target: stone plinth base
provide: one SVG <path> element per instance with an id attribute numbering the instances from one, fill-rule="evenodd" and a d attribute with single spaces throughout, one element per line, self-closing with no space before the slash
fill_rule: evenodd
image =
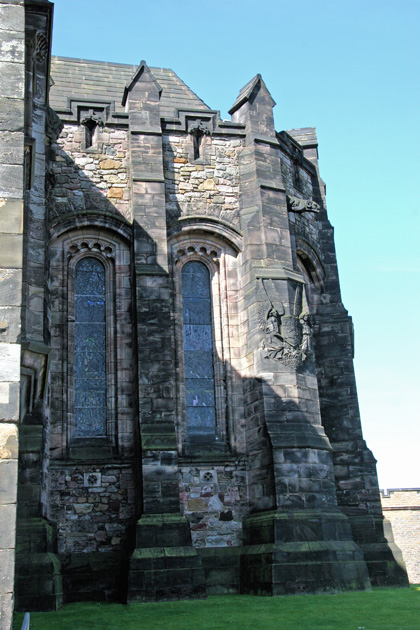
<path id="1" fill-rule="evenodd" d="M 20 520 L 17 532 L 16 572 L 15 583 L 16 611 L 41 611 L 56 610 L 63 604 L 63 594 L 61 570 L 61 564 L 55 552 L 55 532 L 52 526 L 42 518 L 30 518 L 25 521 Z"/>
<path id="2" fill-rule="evenodd" d="M 363 552 L 368 569 L 371 582 L 373 586 L 381 586 L 408 587 L 409 583 L 405 564 L 400 550 L 394 541 L 390 524 L 381 515 L 348 516 L 354 539 Z M 387 534 L 385 539 L 384 528 Z"/>
<path id="3" fill-rule="evenodd" d="M 371 588 L 367 568 L 361 551 L 352 539 L 348 519 L 338 511 L 331 511 L 323 513 L 315 511 L 295 511 L 283 512 L 271 511 L 247 517 L 244 521 L 244 546 L 241 557 L 241 592 L 245 593 L 275 595 L 324 592 L 363 589 Z"/>
<path id="4" fill-rule="evenodd" d="M 240 565 L 241 547 L 206 547 L 197 549 L 202 561 L 205 575 L 206 585 L 208 595 L 215 595 L 240 594 Z"/>
<path id="5" fill-rule="evenodd" d="M 137 524 L 136 535 L 136 547 L 131 557 L 128 578 L 128 601 L 149 601 L 166 600 L 199 597 L 206 597 L 206 591 L 204 573 L 200 557 L 196 549 L 191 546 L 191 539 L 190 528 L 186 518 L 178 514 L 155 514 L 153 515 L 143 515 Z"/>

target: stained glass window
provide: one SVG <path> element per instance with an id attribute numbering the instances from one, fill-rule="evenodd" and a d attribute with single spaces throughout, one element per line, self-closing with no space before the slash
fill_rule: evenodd
<path id="1" fill-rule="evenodd" d="M 215 402 L 215 388 L 214 375 L 210 277 L 208 269 L 202 262 L 192 261 L 185 264 L 182 269 L 183 330 L 184 350 L 187 432 L 190 437 L 199 436 L 214 436 L 216 425 Z"/>
<path id="2" fill-rule="evenodd" d="M 75 272 L 75 402 L 74 406 L 75 420 L 75 437 L 97 437 L 106 435 L 106 324 L 105 301 L 105 269 L 101 262 L 94 258 L 84 258 L 77 264 Z"/>

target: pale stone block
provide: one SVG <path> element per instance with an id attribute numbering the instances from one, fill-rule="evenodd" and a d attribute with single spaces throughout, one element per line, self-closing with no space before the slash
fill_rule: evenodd
<path id="1" fill-rule="evenodd" d="M 18 455 L 18 430 L 17 425 L 9 423 L 0 423 L 0 459 L 17 459 Z"/>
<path id="2" fill-rule="evenodd" d="M 20 377 L 20 360 L 21 348 L 19 344 L 8 344 L 0 343 L 0 381 L 7 382 L 19 381 Z"/>
<path id="3" fill-rule="evenodd" d="M 19 417 L 19 382 L 14 382 L 10 383 L 6 382 L 0 382 L 0 421 L 17 421 Z"/>
<path id="4" fill-rule="evenodd" d="M 21 235 L 13 234 L 0 234 L 0 268 L 22 268 L 22 253 L 23 241 Z"/>
<path id="5" fill-rule="evenodd" d="M 14 549 L 15 543 L 15 534 L 16 512 L 16 506 L 13 504 L 9 505 L 0 505 L 0 549 Z M 8 526 L 1 526 L 6 524 Z"/>
<path id="6" fill-rule="evenodd" d="M 0 200 L 0 232 L 9 233 L 22 233 L 23 217 L 23 202 L 20 200 L 9 200 L 2 198 Z"/>
<path id="7" fill-rule="evenodd" d="M 7 549 L 1 550 L 0 548 L 0 565 L 1 569 L 0 574 L 0 589 L 2 593 L 9 593 L 13 592 L 14 574 L 14 553 L 15 553 L 13 549 Z"/>
<path id="8" fill-rule="evenodd" d="M 17 471 L 18 463 L 16 459 L 12 460 L 0 460 L 0 505 L 11 504 L 15 504 L 17 500 Z"/>

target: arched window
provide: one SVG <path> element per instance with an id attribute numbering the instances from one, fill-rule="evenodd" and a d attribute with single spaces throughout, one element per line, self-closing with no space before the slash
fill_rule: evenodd
<path id="1" fill-rule="evenodd" d="M 323 292 L 324 292 L 324 271 L 319 259 L 314 250 L 304 239 L 298 238 L 296 244 L 297 261 L 298 267 L 302 274 L 305 281 L 305 290 L 303 304 L 304 310 L 309 312 L 315 314 Z"/>
<path id="2" fill-rule="evenodd" d="M 215 438 L 216 430 L 215 384 L 214 373 L 214 353 L 210 275 L 207 266 L 201 262 L 194 260 L 184 264 L 181 274 L 183 317 L 183 335 L 187 437 L 210 437 Z"/>
<path id="3" fill-rule="evenodd" d="M 106 344 L 106 334 L 105 269 L 103 265 L 97 258 L 87 257 L 82 259 L 76 264 L 75 275 L 74 314 L 75 327 L 74 332 L 74 383 L 75 391 L 74 414 L 75 424 L 74 437 L 105 437 L 107 432 Z"/>

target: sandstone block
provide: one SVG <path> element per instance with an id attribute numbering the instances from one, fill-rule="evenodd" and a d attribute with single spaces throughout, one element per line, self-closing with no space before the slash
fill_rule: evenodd
<path id="1" fill-rule="evenodd" d="M 17 459 L 18 453 L 18 443 L 17 439 L 18 433 L 17 425 L 6 423 L 0 425 L 0 460 L 13 459 Z"/>
<path id="2" fill-rule="evenodd" d="M 217 189 L 216 183 L 215 183 L 214 179 L 206 179 L 205 181 L 201 183 L 198 187 L 199 190 L 204 191 L 216 191 Z"/>
<path id="3" fill-rule="evenodd" d="M 108 159 L 100 162 L 100 168 L 104 170 L 112 170 L 120 168 L 122 164 L 122 162 L 110 159 Z"/>
<path id="4" fill-rule="evenodd" d="M 107 196 L 108 198 L 119 199 L 123 199 L 123 189 L 121 188 L 116 188 L 114 187 L 108 190 Z"/>

